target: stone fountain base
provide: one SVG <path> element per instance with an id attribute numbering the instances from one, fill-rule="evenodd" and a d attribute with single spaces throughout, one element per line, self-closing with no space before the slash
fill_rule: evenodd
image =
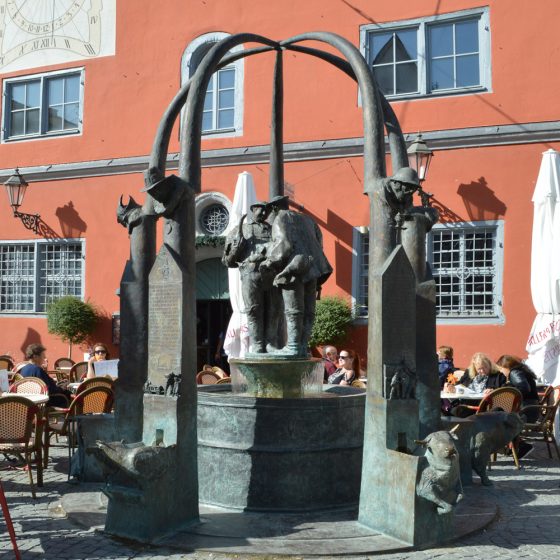
<path id="1" fill-rule="evenodd" d="M 342 509 L 357 505 L 359 499 L 362 458 L 365 394 L 363 390 L 350 387 L 324 386 L 324 390 L 316 395 L 302 398 L 261 398 L 234 394 L 227 384 L 198 387 L 198 447 L 199 493 L 201 503 L 240 510 L 288 512 Z"/>

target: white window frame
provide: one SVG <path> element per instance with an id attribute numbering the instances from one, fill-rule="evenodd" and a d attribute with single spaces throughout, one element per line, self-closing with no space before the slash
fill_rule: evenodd
<path id="1" fill-rule="evenodd" d="M 2 105 L 2 126 L 1 137 L 3 143 L 12 142 L 17 142 L 67 136 L 73 136 L 82 134 L 83 126 L 83 116 L 85 71 L 83 67 L 79 68 L 74 68 L 57 71 L 8 78 L 3 80 Z M 63 77 L 73 75 L 79 75 L 79 96 L 78 127 L 69 129 L 48 131 L 48 110 L 46 89 L 46 83 L 51 79 Z M 41 82 L 40 103 L 40 129 L 38 133 L 34 133 L 15 136 L 11 136 L 10 125 L 11 114 L 10 105 L 11 96 L 10 91 L 11 86 L 21 83 L 29 82 L 38 80 Z"/>
<path id="2" fill-rule="evenodd" d="M 44 317 L 47 310 L 40 310 L 41 303 L 40 302 L 41 291 L 44 286 L 44 276 L 42 276 L 41 265 L 42 259 L 41 246 L 52 245 L 60 245 L 81 244 L 81 257 L 82 261 L 80 280 L 80 294 L 76 296 L 83 300 L 85 292 L 85 240 L 80 238 L 70 238 L 66 239 L 39 239 L 35 240 L 31 239 L 23 240 L 4 240 L 0 241 L 0 246 L 34 245 L 34 268 L 33 279 L 34 283 L 33 290 L 33 310 L 27 311 L 20 310 L 12 311 L 0 310 L 0 317 L 4 316 L 17 317 Z"/>
<path id="3" fill-rule="evenodd" d="M 365 323 L 368 317 L 367 304 L 365 307 L 363 302 L 368 300 L 368 267 L 363 267 L 365 257 L 369 258 L 369 228 L 365 226 L 353 227 L 352 256 L 352 307 L 354 311 L 355 321 L 356 324 Z M 367 243 L 363 242 L 367 239 Z"/>
<path id="4" fill-rule="evenodd" d="M 233 128 L 214 129 L 203 132 L 203 137 L 213 137 L 213 138 L 242 136 L 243 132 L 243 121 L 244 99 L 243 95 L 244 71 L 244 59 L 239 59 L 225 68 L 233 68 L 235 71 L 234 108 L 234 123 Z M 221 32 L 212 32 L 198 37 L 191 42 L 184 51 L 181 62 L 181 84 L 184 85 L 195 71 L 192 67 L 193 63 L 196 59 L 195 54 L 198 49 L 205 48 L 225 38 L 230 36 L 230 34 Z M 214 113 L 213 117 L 214 123 L 217 123 L 217 103 L 213 103 Z M 229 52 L 237 52 L 243 50 L 243 45 L 238 45 Z M 215 73 L 212 79 L 217 83 L 217 73 Z M 218 88 L 214 87 L 214 94 L 215 96 Z"/>
<path id="5" fill-rule="evenodd" d="M 414 92 L 385 96 L 389 99 L 394 100 L 424 97 L 433 97 L 491 91 L 491 44 L 489 7 L 482 7 L 414 19 L 375 24 L 369 24 L 360 27 L 360 49 L 371 68 L 369 48 L 369 37 L 371 33 L 395 31 L 413 28 L 417 29 L 418 91 Z M 429 87 L 429 61 L 428 30 L 431 25 L 445 23 L 453 23 L 463 20 L 470 20 L 478 17 L 479 47 L 479 71 L 480 81 L 479 85 L 442 89 L 431 91 Z"/>
<path id="6" fill-rule="evenodd" d="M 434 256 L 433 249 L 433 236 L 432 232 L 440 231 L 445 229 L 454 230 L 461 232 L 470 229 L 489 229 L 495 232 L 494 260 L 493 273 L 493 281 L 494 312 L 490 315 L 480 315 L 467 313 L 450 316 L 437 315 L 437 324 L 475 325 L 478 324 L 503 324 L 505 320 L 503 312 L 503 268 L 504 246 L 504 222 L 500 220 L 495 221 L 462 222 L 442 224 L 436 224 L 428 235 L 427 240 L 427 259 L 435 278 L 438 274 L 433 267 Z M 472 273 L 468 269 L 466 279 Z"/>

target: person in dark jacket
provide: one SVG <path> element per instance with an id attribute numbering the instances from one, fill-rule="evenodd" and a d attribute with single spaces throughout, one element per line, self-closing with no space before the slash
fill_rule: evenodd
<path id="1" fill-rule="evenodd" d="M 447 380 L 449 374 L 454 372 L 458 368 L 455 368 L 453 361 L 453 348 L 449 346 L 440 346 L 437 351 L 438 357 L 438 365 L 440 386 L 442 389 Z"/>
<path id="2" fill-rule="evenodd" d="M 46 348 L 40 344 L 34 343 L 26 347 L 25 358 L 29 363 L 22 368 L 19 372 L 23 377 L 36 377 L 42 380 L 47 386 L 49 397 L 48 406 L 63 407 L 68 406 L 68 400 L 70 393 L 57 385 L 54 381 L 41 366 L 46 362 Z"/>
<path id="3" fill-rule="evenodd" d="M 502 355 L 496 363 L 501 372 L 506 376 L 509 385 L 514 387 L 520 391 L 523 397 L 523 406 L 534 405 L 538 405 L 539 399 L 536 384 L 536 374 L 518 358 L 512 355 Z M 536 408 L 528 410 L 525 415 L 528 422 L 533 422 L 537 420 L 540 411 Z"/>

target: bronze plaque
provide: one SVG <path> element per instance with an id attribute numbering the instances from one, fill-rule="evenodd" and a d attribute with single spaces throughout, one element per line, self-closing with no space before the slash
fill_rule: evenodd
<path id="1" fill-rule="evenodd" d="M 181 341 L 182 337 L 181 312 L 182 307 L 184 274 L 181 266 L 167 246 L 163 245 L 158 254 L 149 277 L 149 340 L 148 379 L 152 385 L 165 388 L 168 375 L 172 373 L 181 374 Z"/>

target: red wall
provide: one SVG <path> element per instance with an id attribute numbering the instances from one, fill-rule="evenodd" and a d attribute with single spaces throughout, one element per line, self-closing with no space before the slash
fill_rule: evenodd
<path id="1" fill-rule="evenodd" d="M 144 0 L 117 3 L 117 32 L 116 55 L 86 61 L 83 135 L 0 144 L 0 169 L 148 155 L 161 114 L 180 86 L 181 53 L 192 40 L 206 32 L 255 32 L 278 40 L 310 30 L 332 30 L 358 46 L 360 25 L 414 18 L 486 5 L 490 8 L 492 90 L 486 93 L 401 101 L 392 104 L 406 133 L 557 120 L 556 93 L 560 88 L 559 55 L 555 40 L 560 3 L 550 0 L 543 1 L 536 10 L 533 0 L 490 1 L 480 4 L 466 0 L 395 0 L 385 3 L 369 1 L 279 0 L 263 3 L 246 0 L 198 3 L 170 0 L 160 3 Z M 505 325 L 438 326 L 438 344 L 450 344 L 456 348 L 456 362 L 464 366 L 474 351 L 485 351 L 494 356 L 507 352 L 522 354 L 534 313 L 530 299 L 529 278 L 532 213 L 531 197 L 543 150 L 559 145 L 532 144 L 437 151 L 426 186 L 457 220 L 495 217 L 505 220 L 503 298 Z M 22 211 L 37 212 L 58 235 L 62 233 L 57 211 L 71 203 L 79 218 L 73 217 L 78 236 L 86 238 L 86 295 L 108 316 L 119 308 L 115 293 L 128 252 L 127 232 L 115 222 L 115 210 L 120 194 L 132 194 L 141 202 L 142 175 L 133 174 L 35 183 L 30 186 Z M 326 253 L 336 269 L 325 288 L 325 293 L 350 294 L 352 227 L 368 223 L 368 200 L 362 193 L 362 159 L 356 157 L 286 164 L 285 179 L 293 187 L 294 199 L 323 226 Z M 325 63 L 291 52 L 285 53 L 285 142 L 357 137 L 363 134 L 356 84 Z M 268 144 L 273 54 L 264 54 L 245 60 L 243 136 L 203 140 L 203 150 Z M 66 353 L 66 346 L 47 334 L 44 318 L 0 318 L 2 352 L 10 351 L 17 359 L 26 343 L 40 339 L 47 344 L 51 358 Z M 254 174 L 259 198 L 267 198 L 268 168 L 267 164 L 206 168 L 203 173 L 203 190 L 218 190 L 232 198 L 238 172 L 248 170 Z M 0 205 L 1 238 L 6 240 L 32 238 L 5 203 Z M 3 75 L 0 78 L 68 67 L 81 67 L 82 62 Z M 110 341 L 110 320 L 104 320 L 96 337 Z M 178 133 L 174 130 L 169 151 L 178 151 Z M 463 198 L 472 196 L 477 211 L 469 210 Z M 364 332 L 355 332 L 355 345 L 364 344 Z"/>

